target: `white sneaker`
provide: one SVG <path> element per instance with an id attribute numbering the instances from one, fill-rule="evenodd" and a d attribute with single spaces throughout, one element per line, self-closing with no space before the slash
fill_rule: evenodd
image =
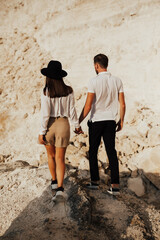
<path id="1" fill-rule="evenodd" d="M 117 196 L 118 195 L 120 195 L 120 191 L 119 188 L 114 188 L 110 187 L 110 189 L 106 191 L 109 193 L 109 194 Z"/>
<path id="2" fill-rule="evenodd" d="M 60 187 L 56 189 L 56 192 L 52 199 L 54 201 L 60 201 L 65 199 L 64 188 L 62 187 Z"/>

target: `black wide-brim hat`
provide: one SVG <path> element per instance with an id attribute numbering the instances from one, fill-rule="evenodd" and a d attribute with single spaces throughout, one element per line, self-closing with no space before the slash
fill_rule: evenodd
<path id="1" fill-rule="evenodd" d="M 63 78 L 63 77 L 67 76 L 67 72 L 63 70 L 62 69 L 62 65 L 59 61 L 51 60 L 48 64 L 47 68 L 43 68 L 41 69 L 41 73 L 45 76 L 49 78 L 56 79 L 58 80 Z"/>

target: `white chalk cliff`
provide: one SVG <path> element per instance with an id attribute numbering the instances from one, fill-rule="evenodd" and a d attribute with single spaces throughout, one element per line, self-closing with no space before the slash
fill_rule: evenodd
<path id="1" fill-rule="evenodd" d="M 1 175 L 0 186 L 0 218 L 3 219 L 0 230 L 0 239 L 86 239 L 155 239 L 160 240 L 160 227 L 158 223 L 160 216 L 159 194 L 160 184 L 160 109 L 159 105 L 160 93 L 160 84 L 159 80 L 160 72 L 160 0 L 154 0 L 112 0 L 108 1 L 96 0 L 31 0 L 0 0 L 0 17 L 1 21 L 0 32 L 0 124 L 0 171 Z M 83 188 L 84 181 L 89 177 L 88 154 L 87 119 L 82 124 L 85 134 L 77 137 L 72 132 L 71 143 L 68 148 L 66 157 L 67 169 L 65 182 L 69 201 L 64 205 L 52 206 L 49 184 L 50 176 L 46 163 L 46 155 L 44 147 L 37 144 L 37 138 L 40 126 L 40 97 L 45 79 L 40 73 L 40 69 L 48 64 L 51 59 L 60 60 L 68 74 L 64 81 L 72 85 L 75 93 L 77 112 L 80 113 L 85 102 L 88 80 L 95 76 L 93 64 L 93 57 L 99 53 L 105 53 L 109 58 L 109 64 L 108 71 L 122 79 L 126 98 L 127 111 L 123 130 L 117 134 L 116 143 L 120 166 L 122 197 L 113 200 L 104 191 L 110 177 L 104 173 L 107 160 L 103 144 L 101 146 L 99 152 L 99 166 L 101 174 L 102 186 L 98 193 L 86 192 Z M 99 236 L 94 235 L 94 231 L 99 231 Z M 60 231 L 63 225 L 64 232 Z M 70 229 L 67 228 L 70 223 Z"/>

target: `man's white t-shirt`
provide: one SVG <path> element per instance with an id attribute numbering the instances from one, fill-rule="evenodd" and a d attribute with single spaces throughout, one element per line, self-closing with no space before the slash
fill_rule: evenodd
<path id="1" fill-rule="evenodd" d="M 101 72 L 94 78 L 89 81 L 88 88 L 88 92 L 93 93 L 95 93 L 95 97 L 92 104 L 91 112 L 90 121 L 95 122 L 95 121 L 114 120 L 116 121 L 118 113 L 118 94 L 123 91 L 123 86 L 122 81 L 118 78 L 113 76 L 108 72 L 104 71 L 106 72 Z"/>

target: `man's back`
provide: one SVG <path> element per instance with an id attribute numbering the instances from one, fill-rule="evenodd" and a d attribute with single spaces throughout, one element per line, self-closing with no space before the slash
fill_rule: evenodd
<path id="1" fill-rule="evenodd" d="M 92 104 L 90 121 L 91 119 L 93 123 L 94 122 L 97 121 L 110 120 L 116 120 L 116 119 L 118 112 L 118 96 L 119 92 L 123 92 L 123 86 L 121 80 L 118 78 L 113 76 L 108 72 L 104 71 L 104 72 L 99 73 L 96 77 L 90 80 L 88 88 L 88 92 L 95 93 L 95 97 Z"/>

